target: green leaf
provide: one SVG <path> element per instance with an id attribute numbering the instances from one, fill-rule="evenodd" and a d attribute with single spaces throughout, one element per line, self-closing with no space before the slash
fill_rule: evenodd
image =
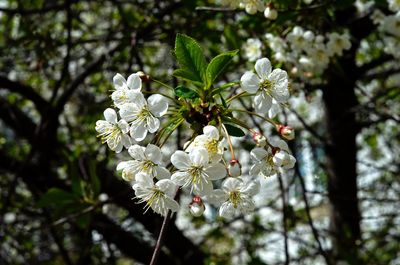
<path id="1" fill-rule="evenodd" d="M 230 51 L 222 53 L 213 58 L 209 64 L 208 65 L 206 71 L 206 78 L 207 88 L 208 88 L 213 84 L 215 80 L 225 69 L 229 64 L 233 58 L 238 52 L 240 50 L 233 50 L 235 51 Z"/>
<path id="2" fill-rule="evenodd" d="M 188 36 L 180 34 L 177 34 L 175 44 L 175 54 L 179 65 L 185 72 L 186 79 L 202 83 L 205 81 L 204 78 L 207 65 L 203 52 L 199 44 L 192 38 Z"/>
<path id="3" fill-rule="evenodd" d="M 74 194 L 65 191 L 58 188 L 50 188 L 39 200 L 37 204 L 38 207 L 45 207 L 55 205 L 65 205 L 71 203 L 72 203 L 78 199 Z"/>
<path id="4" fill-rule="evenodd" d="M 189 88 L 183 86 L 179 86 L 174 89 L 175 91 L 175 95 L 178 97 L 188 99 L 194 99 L 199 97 L 198 93 L 195 91 Z"/>
<path id="5" fill-rule="evenodd" d="M 184 79 L 185 80 L 194 82 L 194 84 L 198 85 L 202 85 L 203 83 L 202 81 L 198 81 L 197 78 L 197 76 L 192 73 L 192 72 L 185 69 L 176 69 L 175 71 L 174 69 L 173 76 L 174 76 L 178 78 Z"/>
<path id="6" fill-rule="evenodd" d="M 239 128 L 235 126 L 228 124 L 224 124 L 225 127 L 228 132 L 229 135 L 237 137 L 241 137 L 245 136 L 245 134 L 242 129 Z"/>

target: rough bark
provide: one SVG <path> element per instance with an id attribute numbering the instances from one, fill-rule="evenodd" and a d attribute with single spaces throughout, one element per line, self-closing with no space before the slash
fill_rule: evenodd
<path id="1" fill-rule="evenodd" d="M 323 92 L 323 98 L 326 108 L 327 127 L 329 142 L 326 147 L 327 157 L 328 194 L 331 205 L 331 230 L 333 237 L 333 254 L 337 260 L 345 260 L 351 264 L 358 264 L 358 243 L 361 236 L 360 225 L 360 213 L 357 194 L 357 183 L 356 160 L 357 151 L 356 142 L 356 136 L 359 130 L 356 121 L 354 107 L 358 104 L 354 91 L 355 83 L 355 79 L 351 78 L 351 73 L 355 71 L 354 56 L 349 56 L 340 62 L 341 71 L 335 70 L 330 72 L 328 84 Z M 348 73 L 346 76 L 342 73 Z"/>

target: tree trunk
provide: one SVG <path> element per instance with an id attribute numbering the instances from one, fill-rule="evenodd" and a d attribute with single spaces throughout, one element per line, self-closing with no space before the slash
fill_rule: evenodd
<path id="1" fill-rule="evenodd" d="M 336 261 L 344 260 L 351 264 L 359 264 L 358 251 L 358 245 L 361 237 L 360 224 L 360 213 L 357 194 L 357 183 L 356 160 L 357 152 L 356 141 L 356 137 L 359 131 L 356 121 L 354 109 L 358 104 L 354 91 L 355 85 L 355 77 L 352 73 L 356 72 L 356 67 L 354 58 L 355 48 L 348 53 L 353 55 L 346 57 L 339 62 L 340 70 L 335 65 L 331 65 L 329 73 L 328 83 L 323 92 L 323 98 L 326 107 L 327 127 L 328 132 L 327 157 L 328 193 L 331 206 L 331 229 L 333 241 L 333 253 Z"/>

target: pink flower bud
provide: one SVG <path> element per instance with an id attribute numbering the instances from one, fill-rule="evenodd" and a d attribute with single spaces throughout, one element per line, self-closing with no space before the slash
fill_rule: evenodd
<path id="1" fill-rule="evenodd" d="M 237 177 L 241 175 L 242 174 L 241 169 L 241 165 L 238 160 L 234 159 L 232 159 L 229 164 L 228 166 L 228 170 L 229 176 L 233 177 Z"/>
<path id="2" fill-rule="evenodd" d="M 277 130 L 282 137 L 288 140 L 293 140 L 295 137 L 295 132 L 293 128 L 289 126 L 279 125 L 276 126 Z"/>
<path id="3" fill-rule="evenodd" d="M 254 133 L 253 136 L 253 140 L 256 142 L 257 146 L 262 147 L 266 146 L 266 139 L 262 134 L 258 133 Z"/>
<path id="4" fill-rule="evenodd" d="M 202 215 L 203 214 L 205 210 L 205 206 L 200 196 L 194 196 L 191 203 L 189 205 L 189 211 L 194 217 L 198 217 Z"/>

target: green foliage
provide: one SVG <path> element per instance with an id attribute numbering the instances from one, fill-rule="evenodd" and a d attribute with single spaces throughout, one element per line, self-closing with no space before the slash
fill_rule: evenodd
<path id="1" fill-rule="evenodd" d="M 179 86 L 174 89 L 175 93 L 176 96 L 181 98 L 190 99 L 194 99 L 199 97 L 198 93 L 192 89 L 188 88 L 184 86 Z"/>
<path id="2" fill-rule="evenodd" d="M 237 137 L 241 137 L 245 136 L 245 134 L 242 129 L 239 128 L 233 125 L 229 124 L 224 124 L 227 131 L 229 135 Z"/>
<path id="3" fill-rule="evenodd" d="M 206 89 L 208 89 L 225 69 L 229 64 L 235 55 L 237 55 L 238 51 L 239 50 L 235 50 L 233 51 L 225 52 L 220 54 L 213 58 L 209 64 L 208 65 L 206 71 Z"/>
<path id="4" fill-rule="evenodd" d="M 57 188 L 50 188 L 39 200 L 37 203 L 38 208 L 39 207 L 58 206 L 62 207 L 75 202 L 80 198 L 75 195 L 75 194 L 67 192 L 61 189 Z"/>
<path id="5" fill-rule="evenodd" d="M 178 77 L 202 84 L 205 82 L 205 73 L 207 65 L 203 52 L 199 44 L 195 40 L 190 37 L 181 34 L 177 34 L 175 42 L 175 48 L 174 52 L 179 65 L 181 68 L 174 71 L 174 76 Z"/>

